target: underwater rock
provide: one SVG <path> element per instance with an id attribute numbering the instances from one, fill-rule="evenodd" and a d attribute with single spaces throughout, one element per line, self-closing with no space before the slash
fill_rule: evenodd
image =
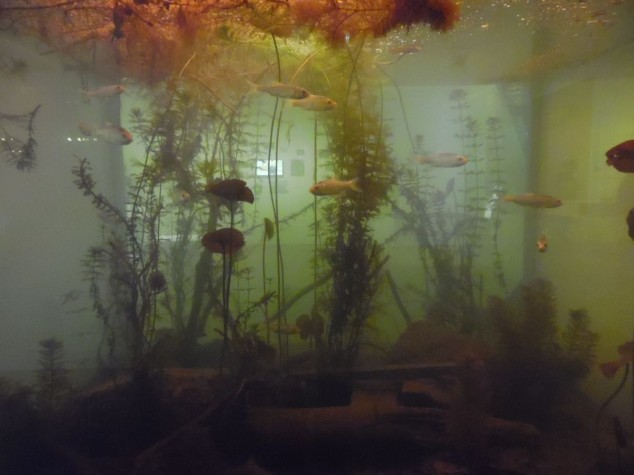
<path id="1" fill-rule="evenodd" d="M 490 353 L 484 344 L 474 339 L 443 326 L 423 320 L 418 320 L 409 325 L 401 335 L 390 351 L 388 357 L 390 363 L 395 364 L 441 362 L 460 362 L 487 359 Z"/>

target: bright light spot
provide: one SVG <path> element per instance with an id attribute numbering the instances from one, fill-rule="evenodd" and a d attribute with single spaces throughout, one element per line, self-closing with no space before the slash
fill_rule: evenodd
<path id="1" fill-rule="evenodd" d="M 70 137 L 69 138 L 68 136 L 67 141 L 72 142 L 73 139 Z"/>

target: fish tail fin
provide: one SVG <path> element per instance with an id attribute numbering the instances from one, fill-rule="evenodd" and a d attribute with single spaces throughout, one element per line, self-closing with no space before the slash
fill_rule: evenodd
<path id="1" fill-rule="evenodd" d="M 350 181 L 350 189 L 356 192 L 361 193 L 363 192 L 363 190 L 359 184 L 359 178 L 355 178 L 351 180 Z"/>
<path id="2" fill-rule="evenodd" d="M 86 103 L 89 103 L 92 96 L 92 94 L 88 91 L 81 89 L 79 89 L 80 92 L 82 97 L 82 101 Z"/>
<path id="3" fill-rule="evenodd" d="M 248 91 L 247 95 L 250 95 L 256 93 L 260 91 L 259 85 L 247 79 L 245 79 L 249 87 L 249 91 Z"/>
<path id="4" fill-rule="evenodd" d="M 93 136 L 94 130 L 95 132 L 94 127 L 88 124 L 82 122 L 82 123 L 77 124 L 79 129 L 82 134 L 83 135 L 88 137 Z"/>
<path id="5" fill-rule="evenodd" d="M 498 191 L 494 191 L 489 197 L 488 202 L 489 204 L 493 205 L 497 204 L 498 201 L 503 198 L 500 197 L 500 193 Z"/>
<path id="6" fill-rule="evenodd" d="M 502 201 L 506 202 L 510 202 L 514 201 L 514 196 L 512 195 L 503 195 L 501 198 Z"/>

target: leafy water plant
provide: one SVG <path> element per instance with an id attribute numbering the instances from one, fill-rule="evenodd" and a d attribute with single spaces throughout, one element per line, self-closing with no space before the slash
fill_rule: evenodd
<path id="1" fill-rule="evenodd" d="M 222 257 L 222 308 L 223 328 L 222 332 L 223 342 L 220 364 L 220 370 L 223 371 L 226 348 L 230 337 L 229 333 L 232 326 L 230 320 L 229 299 L 230 295 L 231 277 L 233 267 L 232 256 L 240 250 L 245 244 L 244 238 L 242 233 L 232 227 L 228 228 L 224 228 L 205 234 L 202 239 L 203 246 L 212 252 L 219 253 Z"/>
<path id="2" fill-rule="evenodd" d="M 394 180 L 393 168 L 389 149 L 385 141 L 385 129 L 377 99 L 369 93 L 366 83 L 361 81 L 359 71 L 365 67 L 362 55 L 362 42 L 337 57 L 339 76 L 330 77 L 339 107 L 323 118 L 331 155 L 330 167 L 335 176 L 343 178 L 357 178 L 362 192 L 348 194 L 339 199 L 328 201 L 322 208 L 322 223 L 318 228 L 326 235 L 322 253 L 329 267 L 328 271 L 332 276 L 332 286 L 327 297 L 327 307 L 322 309 L 330 318 L 326 335 L 325 364 L 332 367 L 349 366 L 355 361 L 363 341 L 365 325 L 374 312 L 373 303 L 381 282 L 383 267 L 387 259 L 381 245 L 373 238 L 370 222 L 379 212 L 381 205 L 387 202 L 387 193 Z M 371 76 L 364 76 L 364 80 L 371 80 Z"/>
<path id="3" fill-rule="evenodd" d="M 429 166 L 420 171 L 403 166 L 398 171 L 401 194 L 406 203 L 392 200 L 392 208 L 396 216 L 401 218 L 404 224 L 390 239 L 394 239 L 403 232 L 413 233 L 417 241 L 423 271 L 422 290 L 424 311 L 426 318 L 468 333 L 480 332 L 484 307 L 483 296 L 485 283 L 482 274 L 478 272 L 476 264 L 482 244 L 485 211 L 481 164 L 483 144 L 479 122 L 470 115 L 470 105 L 467 91 L 458 88 L 450 93 L 449 102 L 455 115 L 454 122 L 457 127 L 456 137 L 460 142 L 460 150 L 469 158 L 469 163 L 460 169 L 457 176 L 450 178 L 444 186 L 437 188 L 433 185 L 433 172 Z M 489 122 L 489 145 L 497 155 L 495 179 L 499 183 L 502 173 L 499 154 L 502 143 L 498 123 Z M 493 260 L 498 283 L 504 283 L 501 257 L 496 243 L 500 220 L 499 210 L 495 216 Z M 414 143 L 417 153 L 422 149 L 422 134 L 418 134 Z"/>
<path id="4" fill-rule="evenodd" d="M 486 137 L 487 143 L 488 157 L 487 161 L 492 165 L 491 178 L 491 189 L 492 193 L 501 193 L 506 185 L 503 166 L 504 158 L 502 154 L 503 146 L 503 138 L 501 120 L 496 117 L 489 117 L 486 121 L 487 133 Z M 490 213 L 489 217 L 492 220 L 493 228 L 491 236 L 492 240 L 492 251 L 494 275 L 496 278 L 503 294 L 507 293 L 507 284 L 504 271 L 502 254 L 499 247 L 499 235 L 502 223 L 502 211 L 496 202 L 490 200 L 485 213 Z"/>
<path id="5" fill-rule="evenodd" d="M 102 214 L 111 227 L 103 236 L 103 243 L 90 248 L 85 258 L 86 275 L 90 283 L 90 296 L 93 301 L 93 310 L 104 325 L 110 360 L 114 357 L 117 338 L 122 337 L 126 343 L 127 354 L 124 358 L 133 366 L 141 365 L 150 347 L 149 336 L 153 330 L 157 314 L 156 295 L 162 291 L 163 286 L 156 287 L 160 252 L 158 234 L 161 205 L 154 194 L 141 195 L 141 189 L 148 183 L 147 170 L 136 176 L 135 186 L 129 194 L 131 201 L 130 211 L 126 214 L 108 198 L 97 191 L 97 184 L 92 175 L 88 159 L 82 158 L 72 171 L 76 178 L 74 183 Z M 109 303 L 103 296 L 101 288 L 106 273 L 112 299 Z"/>
<path id="6" fill-rule="evenodd" d="M 521 287 L 521 296 L 517 302 L 505 301 L 497 297 L 492 297 L 489 302 L 488 312 L 495 338 L 495 355 L 491 363 L 491 379 L 494 385 L 493 406 L 498 415 L 544 424 L 548 422 L 553 412 L 560 409 L 560 405 L 570 394 L 579 389 L 578 385 L 588 373 L 594 359 L 594 350 L 599 337 L 591 330 L 587 312 L 582 309 L 570 311 L 566 328 L 561 332 L 556 324 L 557 312 L 553 286 L 547 279 L 537 279 Z"/>
<path id="7" fill-rule="evenodd" d="M 229 296 L 228 271 L 234 267 L 235 257 L 228 258 L 220 251 L 223 260 L 220 264 L 207 249 L 201 247 L 199 237 L 204 234 L 212 234 L 224 226 L 233 227 L 235 223 L 244 221 L 241 202 L 253 203 L 254 197 L 246 183 L 238 178 L 244 146 L 243 122 L 234 108 L 227 106 L 207 89 L 205 82 L 197 77 L 198 71 L 184 78 L 177 75 L 160 89 L 149 113 L 136 109 L 131 112 L 135 133 L 145 142 L 148 152 L 143 162 L 134 165 L 146 179 L 139 196 L 159 196 L 163 218 L 161 232 L 170 236 L 160 245 L 165 257 L 160 263 L 167 281 L 166 289 L 158 303 L 161 309 L 166 312 L 173 326 L 174 353 L 167 358 L 181 365 L 192 366 L 212 363 L 201 359 L 199 339 L 206 333 L 209 320 L 215 313 L 227 321 Z M 222 180 L 225 175 L 233 178 Z"/>
<path id="8" fill-rule="evenodd" d="M 0 53 L 0 74 L 4 76 L 17 78 L 24 79 L 25 73 L 28 71 L 29 67 L 26 61 L 20 58 L 15 57 L 6 55 Z"/>
<path id="9" fill-rule="evenodd" d="M 32 111 L 22 114 L 12 114 L 0 113 L 0 155 L 3 155 L 6 161 L 20 171 L 29 171 L 36 167 L 37 161 L 36 149 L 37 147 L 37 142 L 34 137 L 34 123 L 37 113 L 42 106 L 38 105 Z M 18 138 L 15 133 L 11 133 L 3 123 L 9 123 L 14 128 L 18 128 L 23 129 L 22 134 L 26 133 L 26 139 Z"/>
<path id="10" fill-rule="evenodd" d="M 37 375 L 38 382 L 35 394 L 38 408 L 45 413 L 50 413 L 59 408 L 61 403 L 69 396 L 70 384 L 67 376 L 68 372 L 64 367 L 64 354 L 63 342 L 54 338 L 39 341 L 40 348 L 39 352 L 40 358 L 39 357 L 40 368 Z"/>

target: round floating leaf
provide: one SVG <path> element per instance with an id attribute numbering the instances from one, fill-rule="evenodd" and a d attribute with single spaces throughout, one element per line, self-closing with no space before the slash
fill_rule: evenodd
<path id="1" fill-rule="evenodd" d="M 206 186 L 205 190 L 217 196 L 230 201 L 244 201 L 252 204 L 254 201 L 254 195 L 250 188 L 246 186 L 246 181 L 239 179 L 229 179 L 211 183 Z"/>
<path id="2" fill-rule="evenodd" d="M 239 231 L 232 228 L 223 228 L 210 233 L 206 233 L 203 237 L 201 241 L 204 247 L 210 251 L 215 253 L 226 254 L 232 254 L 236 252 L 244 246 L 245 242 L 243 234 Z"/>

